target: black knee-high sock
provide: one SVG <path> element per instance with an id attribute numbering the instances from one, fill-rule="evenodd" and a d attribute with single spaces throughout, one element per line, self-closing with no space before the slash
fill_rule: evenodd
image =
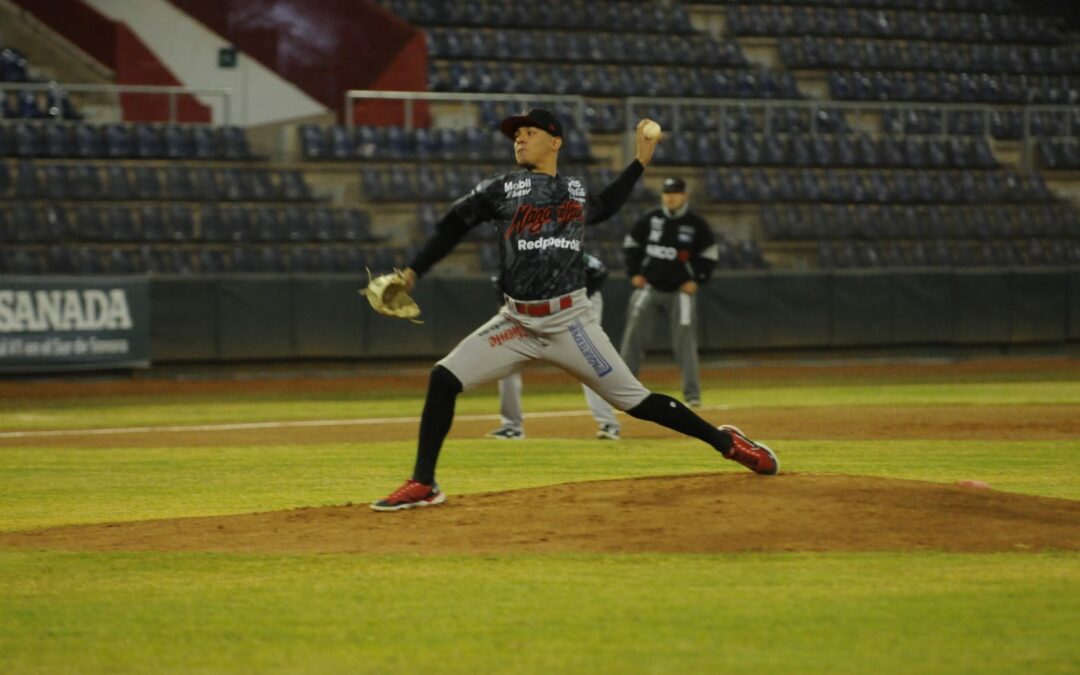
<path id="1" fill-rule="evenodd" d="M 626 412 L 633 417 L 653 422 L 682 433 L 704 441 L 726 456 L 732 445 L 731 436 L 703 419 L 677 400 L 664 394 L 651 393 L 642 403 Z"/>
<path id="2" fill-rule="evenodd" d="M 435 469 L 443 442 L 451 427 L 453 421 L 456 398 L 464 387 L 455 375 L 440 365 L 433 367 L 429 380 L 429 386 L 420 424 L 417 456 L 412 479 L 429 486 L 434 483 Z"/>

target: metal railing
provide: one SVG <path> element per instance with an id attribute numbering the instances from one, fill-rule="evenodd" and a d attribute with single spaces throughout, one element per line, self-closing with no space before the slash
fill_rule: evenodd
<path id="1" fill-rule="evenodd" d="M 164 86 L 148 85 L 80 84 L 58 83 L 60 82 L 40 83 L 0 82 L 0 91 L 21 91 L 90 94 L 100 94 L 110 96 L 118 96 L 128 94 L 158 95 L 167 97 L 169 114 L 168 122 L 173 123 L 177 122 L 178 104 L 178 97 L 186 95 L 220 98 L 221 102 L 222 120 L 213 122 L 219 124 L 232 124 L 232 117 L 234 92 L 231 88 L 215 87 Z"/>
<path id="2" fill-rule="evenodd" d="M 491 102 L 518 102 L 525 104 L 545 103 L 549 102 L 565 104 L 573 108 L 576 127 L 585 130 L 585 112 L 587 105 L 585 97 L 578 95 L 473 94 L 465 93 L 385 91 L 365 90 L 350 90 L 345 92 L 343 118 L 347 127 L 354 127 L 354 102 L 364 100 L 402 101 L 404 105 L 404 125 L 406 129 L 412 129 L 414 125 L 415 102 L 442 102 L 468 104 L 477 104 Z"/>
<path id="3" fill-rule="evenodd" d="M 1075 124 L 1080 117 L 1080 105 L 984 105 L 898 101 L 870 102 L 788 99 L 718 99 L 651 97 L 630 97 L 624 100 L 624 152 L 632 152 L 636 122 L 634 109 L 659 106 L 673 108 L 668 130 L 677 133 L 683 130 L 684 108 L 708 107 L 717 109 L 717 132 L 726 134 L 731 112 L 749 111 L 761 115 L 761 128 L 770 129 L 776 109 L 790 109 L 805 110 L 809 119 L 808 134 L 818 135 L 818 113 L 825 111 L 842 111 L 849 122 L 858 122 L 871 115 L 881 116 L 888 112 L 903 115 L 910 112 L 931 113 L 945 113 L 941 133 L 930 136 L 951 136 L 947 119 L 950 114 L 964 113 L 980 117 L 982 136 L 991 137 L 992 121 L 995 113 L 1022 113 L 1021 135 L 1023 167 L 1028 170 L 1033 169 L 1035 143 L 1040 137 L 1032 133 L 1032 119 L 1039 113 L 1064 116 L 1068 135 L 1076 135 Z M 881 118 L 875 120 L 880 134 L 894 133 L 884 128 Z M 901 125 L 900 135 L 906 134 Z"/>

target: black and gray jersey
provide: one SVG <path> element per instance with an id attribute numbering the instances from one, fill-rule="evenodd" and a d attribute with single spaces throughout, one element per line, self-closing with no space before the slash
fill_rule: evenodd
<path id="1" fill-rule="evenodd" d="M 507 295 L 520 300 L 542 300 L 564 295 L 586 286 L 587 279 L 583 246 L 587 226 L 606 220 L 622 206 L 644 167 L 635 160 L 610 184 L 598 193 L 591 192 L 580 178 L 558 174 L 554 176 L 523 170 L 500 174 L 481 181 L 471 192 L 454 203 L 447 214 L 436 227 L 436 233 L 417 256 L 410 267 L 420 276 L 450 250 L 472 227 L 483 226 L 494 228 L 499 252 L 499 286 Z"/>
<path id="2" fill-rule="evenodd" d="M 665 292 L 675 291 L 684 283 L 692 280 L 700 284 L 709 280 L 718 257 L 719 249 L 713 233 L 705 220 L 687 209 L 675 214 L 668 213 L 661 207 L 645 213 L 633 226 L 623 242 L 628 276 L 643 275 L 651 286 Z"/>
<path id="3" fill-rule="evenodd" d="M 494 228 L 500 263 L 499 286 L 512 298 L 528 300 L 556 297 L 585 286 L 585 273 L 582 261 L 582 247 L 585 235 L 587 192 L 581 179 L 559 175 L 553 176 L 522 170 L 487 178 L 451 207 L 465 222 Z"/>
<path id="4" fill-rule="evenodd" d="M 590 297 L 600 290 L 609 275 L 609 271 L 607 267 L 601 260 L 587 253 L 582 254 L 585 262 L 586 284 L 586 294 Z M 491 279 L 496 296 L 496 304 L 501 305 L 504 301 L 504 292 L 500 285 L 500 279 L 498 275 L 490 277 Z"/>

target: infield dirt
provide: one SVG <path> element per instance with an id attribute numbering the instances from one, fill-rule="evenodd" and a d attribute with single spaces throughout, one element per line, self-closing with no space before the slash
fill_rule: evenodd
<path id="1" fill-rule="evenodd" d="M 372 512 L 366 505 L 348 505 L 251 514 L 55 528 L 30 532 L 0 534 L 0 547 L 109 551 L 205 551 L 259 553 L 374 553 L 459 554 L 604 552 L 634 553 L 648 552 L 709 553 L 765 551 L 890 551 L 935 550 L 955 552 L 1030 551 L 1051 549 L 1080 550 L 1080 502 L 1011 494 L 931 483 L 864 477 L 789 474 L 767 478 L 747 474 L 720 473 L 566 484 L 532 489 L 454 497 L 446 505 L 388 514 Z"/>

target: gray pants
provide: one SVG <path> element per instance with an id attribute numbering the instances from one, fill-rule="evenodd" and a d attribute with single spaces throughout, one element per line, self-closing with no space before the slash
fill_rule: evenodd
<path id="1" fill-rule="evenodd" d="M 523 432 L 522 389 L 522 377 L 520 372 L 516 372 L 498 382 L 500 397 L 500 414 L 503 427 L 507 427 Z M 613 409 L 607 402 L 586 385 L 582 384 L 584 395 L 593 417 L 599 426 L 610 425 L 617 430 L 621 429 Z M 599 291 L 588 297 L 591 303 L 591 312 L 597 323 L 601 322 L 603 301 Z"/>
<path id="2" fill-rule="evenodd" d="M 529 362 L 535 360 L 545 361 L 568 372 L 618 410 L 629 410 L 640 404 L 650 393 L 629 370 L 596 319 L 590 307 L 590 302 L 583 287 L 566 297 L 573 302 L 571 308 L 555 311 L 550 316 L 538 317 L 517 313 L 512 300 L 496 315 L 464 339 L 445 357 L 437 362 L 457 377 L 465 390 L 486 382 L 496 381 L 518 372 Z M 559 298 L 549 301 L 553 307 L 559 307 Z"/>
<path id="3" fill-rule="evenodd" d="M 682 390 L 684 401 L 700 400 L 699 367 L 697 349 L 697 317 L 696 302 L 697 296 L 680 292 L 662 292 L 647 284 L 644 288 L 634 290 L 630 298 L 626 326 L 620 351 L 621 356 L 633 374 L 637 377 L 644 356 L 645 342 L 651 332 L 657 312 L 665 313 L 669 316 L 673 351 L 682 373 Z"/>

